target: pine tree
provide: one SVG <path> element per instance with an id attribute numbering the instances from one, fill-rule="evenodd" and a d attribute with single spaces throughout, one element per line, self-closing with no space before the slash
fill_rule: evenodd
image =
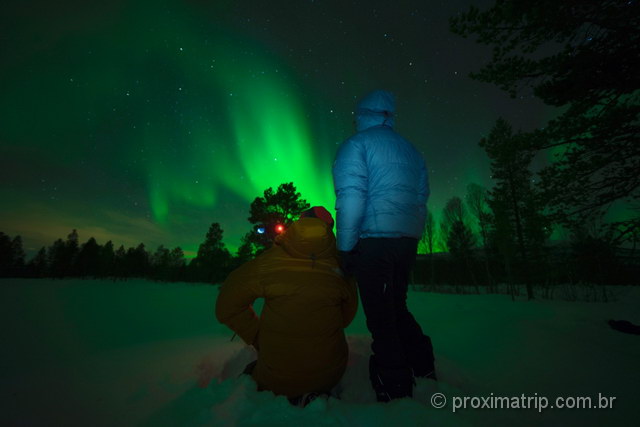
<path id="1" fill-rule="evenodd" d="M 1 232 L 0 233 L 0 277 L 18 277 L 24 275 L 25 259 L 25 254 L 23 248 L 21 236 L 17 235 L 12 239 L 7 235 Z"/>
<path id="2" fill-rule="evenodd" d="M 51 276 L 55 278 L 61 278 L 67 275 L 70 268 L 70 264 L 68 261 L 67 252 L 67 248 L 64 241 L 62 239 L 58 239 L 47 249 L 47 262 L 49 266 Z"/>
<path id="3" fill-rule="evenodd" d="M 462 280 L 470 280 L 473 285 L 477 287 L 477 283 L 473 269 L 473 248 L 475 245 L 475 238 L 467 224 L 467 220 L 465 210 L 462 201 L 459 197 L 452 197 L 447 203 L 443 211 L 442 218 L 440 222 L 442 239 L 445 244 L 455 266 L 457 275 Z"/>
<path id="4" fill-rule="evenodd" d="M 276 229 L 276 225 L 282 225 L 286 228 L 297 219 L 297 215 L 310 207 L 306 200 L 301 198 L 301 194 L 297 192 L 293 182 L 281 184 L 274 193 L 272 186 L 265 190 L 262 197 L 256 197 L 251 204 L 250 213 L 248 220 L 253 226 L 253 232 L 248 235 L 247 239 L 258 248 L 257 253 L 269 247 L 278 233 Z M 263 228 L 265 232 L 261 233 L 257 232 L 258 228 Z"/>
<path id="5" fill-rule="evenodd" d="M 12 261 L 13 265 L 14 275 L 22 275 L 24 271 L 25 261 L 25 253 L 23 249 L 22 236 L 18 235 L 13 238 L 11 243 L 12 247 Z"/>
<path id="6" fill-rule="evenodd" d="M 539 174 L 546 202 L 555 219 L 570 227 L 598 217 L 615 203 L 631 207 L 640 200 L 640 183 L 638 172 L 640 168 L 640 73 L 636 72 L 640 51 L 640 7 L 637 1 L 594 0 L 556 1 L 499 0 L 485 12 L 472 6 L 469 11 L 451 19 L 452 31 L 465 37 L 476 34 L 479 42 L 493 47 L 493 56 L 489 63 L 471 77 L 495 84 L 514 96 L 531 92 L 548 105 L 562 108 L 563 112 L 544 127 L 532 133 L 527 142 L 535 150 L 552 150 L 554 161 Z M 630 209 L 627 219 L 610 224 L 620 242 L 629 239 L 640 226 L 639 213 Z"/>
<path id="7" fill-rule="evenodd" d="M 46 248 L 42 247 L 37 253 L 29 262 L 27 267 L 30 276 L 34 277 L 39 278 L 45 277 L 48 273 L 48 269 Z"/>
<path id="8" fill-rule="evenodd" d="M 95 277 L 98 275 L 100 262 L 100 255 L 101 247 L 92 236 L 87 242 L 82 245 L 77 255 L 74 269 L 79 276 L 84 277 L 91 276 Z"/>
<path id="9" fill-rule="evenodd" d="M 510 124 L 502 119 L 498 119 L 488 137 L 482 139 L 479 145 L 484 148 L 491 162 L 491 173 L 497 185 L 490 191 L 489 204 L 495 217 L 501 216 L 494 226 L 501 239 L 507 239 L 514 235 L 529 299 L 534 298 L 529 266 L 532 252 L 538 253 L 548 234 L 547 222 L 542 214 L 540 205 L 537 201 L 537 196 L 532 185 L 533 179 L 529 167 L 535 153 L 529 147 L 528 140 L 529 136 L 522 133 L 514 133 Z M 502 241 L 501 246 L 505 251 L 509 245 Z M 503 256 L 511 256 L 503 252 Z"/>
<path id="10" fill-rule="evenodd" d="M 99 259 L 98 275 L 102 277 L 107 277 L 115 275 L 115 258 L 114 247 L 113 243 L 110 239 L 100 250 Z"/>
<path id="11" fill-rule="evenodd" d="M 489 288 L 493 289 L 494 281 L 490 266 L 489 244 L 489 225 L 491 221 L 491 215 L 488 203 L 489 194 L 486 188 L 474 183 L 470 183 L 467 187 L 466 203 L 472 216 L 476 219 L 480 233 L 484 255 L 485 272 Z"/>
<path id="12" fill-rule="evenodd" d="M 116 251 L 114 255 L 114 278 L 124 278 L 129 276 L 129 272 L 127 266 L 127 252 L 122 244 Z"/>
<path id="13" fill-rule="evenodd" d="M 79 237 L 76 229 L 73 229 L 71 233 L 67 237 L 65 244 L 64 260 L 65 270 L 65 276 L 73 276 L 78 274 L 75 268 L 76 258 L 79 252 Z"/>
<path id="14" fill-rule="evenodd" d="M 183 250 L 179 246 L 170 251 L 169 258 L 170 280 L 174 281 L 179 280 L 184 280 L 185 272 L 186 268 L 185 263 L 185 259 Z"/>
<path id="15" fill-rule="evenodd" d="M 253 233 L 249 232 L 242 237 L 240 246 L 238 249 L 236 256 L 236 262 L 238 266 L 254 258 L 259 251 L 260 247 L 255 241 L 252 237 Z"/>
<path id="16" fill-rule="evenodd" d="M 191 262 L 190 267 L 193 279 L 212 283 L 220 283 L 227 276 L 231 263 L 231 256 L 223 242 L 223 231 L 219 223 L 213 223 L 210 227 L 205 237 L 205 240 L 199 247 L 197 255 Z"/>
<path id="17" fill-rule="evenodd" d="M 128 276 L 140 278 L 148 276 L 150 264 L 150 257 L 145 248 L 145 244 L 141 243 L 135 248 L 129 248 L 126 253 L 125 258 L 125 263 L 127 274 Z"/>
<path id="18" fill-rule="evenodd" d="M 435 242 L 435 236 L 436 226 L 432 211 L 427 208 L 425 220 L 425 225 L 423 233 L 420 242 L 426 251 L 429 256 L 430 274 L 430 285 L 433 286 L 435 278 L 435 270 L 433 254 Z"/>
<path id="19" fill-rule="evenodd" d="M 448 248 L 451 255 L 458 259 L 466 261 L 470 260 L 474 257 L 472 251 L 476 243 L 475 237 L 469 227 L 461 220 L 456 220 L 451 226 L 447 241 Z"/>
<path id="20" fill-rule="evenodd" d="M 10 237 L 4 233 L 0 231 L 0 277 L 8 277 L 13 267 L 13 262 L 14 256 L 13 251 L 14 249 Z"/>
<path id="21" fill-rule="evenodd" d="M 171 257 L 169 249 L 165 248 L 164 245 L 160 245 L 155 252 L 151 257 L 151 275 L 154 279 L 159 280 L 169 280 L 170 270 L 170 265 Z"/>

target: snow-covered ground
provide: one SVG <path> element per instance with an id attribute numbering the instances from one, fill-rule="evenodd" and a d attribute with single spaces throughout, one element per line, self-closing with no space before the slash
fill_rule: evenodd
<path id="1" fill-rule="evenodd" d="M 558 301 L 513 302 L 505 295 L 463 295 L 410 292 L 409 307 L 434 343 L 440 382 L 418 381 L 414 399 L 403 399 L 387 404 L 376 404 L 366 376 L 370 341 L 361 309 L 347 332 L 351 351 L 349 367 L 340 387 L 342 399 L 317 400 L 304 409 L 291 406 L 286 399 L 267 392 L 257 392 L 251 378 L 237 375 L 255 355 L 224 327 L 216 322 L 213 312 L 218 287 L 133 281 L 123 282 L 70 280 L 0 280 L 0 322 L 2 326 L 0 366 L 1 404 L 0 422 L 4 425 L 263 425 L 346 425 L 351 426 L 462 425 L 637 425 L 640 413 L 637 395 L 640 387 L 640 337 L 611 330 L 605 320 L 612 318 L 640 323 L 639 289 L 617 289 L 618 300 L 611 303 L 564 302 Z M 549 397 L 551 405 L 556 397 L 591 397 L 596 404 L 599 395 L 616 398 L 612 409 L 510 409 L 452 409 L 452 401 L 467 396 L 520 397 L 523 393 L 527 396 Z M 444 409 L 435 409 L 429 401 L 435 392 L 443 393 L 449 401 Z"/>

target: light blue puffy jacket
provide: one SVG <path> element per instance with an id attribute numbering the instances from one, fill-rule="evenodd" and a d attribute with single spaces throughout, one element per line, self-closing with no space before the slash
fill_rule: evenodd
<path id="1" fill-rule="evenodd" d="M 333 167 L 333 177 L 336 196 L 337 230 L 337 243 L 339 251 L 351 251 L 355 246 L 359 238 L 374 237 L 407 237 L 420 238 L 423 232 L 429 188 L 427 170 L 423 157 L 412 144 L 393 130 L 395 106 L 395 100 L 390 92 L 378 90 L 367 95 L 357 104 L 356 117 L 357 133 L 345 141 L 339 148 Z"/>

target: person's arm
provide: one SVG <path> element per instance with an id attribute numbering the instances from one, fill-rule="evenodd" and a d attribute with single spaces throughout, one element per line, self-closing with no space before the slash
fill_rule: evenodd
<path id="1" fill-rule="evenodd" d="M 358 304 L 358 296 L 356 282 L 354 277 L 350 277 L 346 279 L 345 284 L 346 288 L 345 293 L 345 298 L 342 303 L 343 323 L 343 328 L 348 327 L 355 317 L 357 312 Z"/>
<path id="2" fill-rule="evenodd" d="M 356 139 L 350 139 L 343 144 L 337 154 L 333 167 L 333 177 L 336 196 L 336 229 L 338 250 L 342 252 L 351 251 L 357 243 L 360 233 L 360 227 L 364 216 L 368 189 L 368 171 L 364 151 Z"/>
<path id="3" fill-rule="evenodd" d="M 226 325 L 236 333 L 246 344 L 257 346 L 257 338 L 259 326 L 259 319 L 252 307 L 253 302 L 258 298 L 264 296 L 263 288 L 260 282 L 259 265 L 259 259 L 255 259 L 244 264 L 229 275 L 221 287 L 216 304 L 216 316 L 218 321 Z"/>

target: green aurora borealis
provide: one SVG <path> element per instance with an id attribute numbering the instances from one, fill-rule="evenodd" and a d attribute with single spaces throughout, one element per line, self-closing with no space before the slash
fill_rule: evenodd
<path id="1" fill-rule="evenodd" d="M 165 0 L 133 2 L 116 1 L 96 6 L 79 2 L 12 2 L 0 22 L 7 31 L 2 54 L 0 114 L 0 198 L 0 232 L 22 235 L 29 253 L 77 228 L 82 242 L 91 236 L 129 246 L 144 242 L 151 251 L 159 244 L 182 247 L 188 255 L 195 251 L 211 222 L 221 222 L 228 247 L 234 251 L 250 224 L 246 221 L 250 202 L 268 187 L 291 181 L 311 204 L 334 208 L 331 166 L 338 144 L 353 132 L 352 113 L 356 99 L 370 89 L 387 88 L 398 96 L 397 128 L 423 152 L 430 170 L 432 196 L 428 205 L 437 214 L 452 195 L 463 196 L 469 181 L 489 186 L 488 161 L 477 144 L 499 115 L 526 129 L 542 125 L 551 113 L 535 99 L 511 100 L 497 89 L 468 79 L 468 72 L 477 68 L 488 53 L 470 41 L 459 39 L 447 31 L 447 17 L 469 5 L 462 0 L 437 8 L 421 2 L 362 2 L 367 7 L 337 2 L 301 2 L 292 10 L 290 2 L 218 2 Z"/>

